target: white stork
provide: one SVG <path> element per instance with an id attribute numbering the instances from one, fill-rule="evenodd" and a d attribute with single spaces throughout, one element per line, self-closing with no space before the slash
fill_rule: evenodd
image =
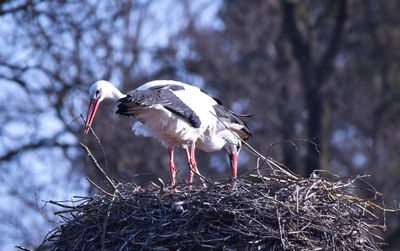
<path id="1" fill-rule="evenodd" d="M 183 146 L 189 166 L 189 183 L 192 184 L 194 172 L 199 173 L 195 158 L 195 148 L 197 147 L 207 152 L 212 152 L 225 148 L 229 154 L 232 176 L 236 186 L 237 168 L 237 157 L 241 147 L 241 139 L 248 139 L 252 134 L 245 122 L 241 120 L 242 115 L 236 114 L 221 105 L 220 101 L 212 97 L 197 87 L 171 80 L 158 80 L 146 83 L 126 94 L 121 93 L 116 87 L 109 82 L 101 80 L 91 86 L 89 92 L 90 99 L 85 128 L 85 134 L 87 134 L 91 125 L 100 102 L 107 99 L 119 102 L 117 113 L 123 115 L 130 116 L 137 120 L 132 128 L 136 135 L 151 136 L 167 144 L 170 160 L 169 166 L 171 173 L 171 186 L 176 185 L 176 169 L 174 161 L 174 146 Z M 199 175 L 201 182 L 205 186 L 203 179 Z"/>

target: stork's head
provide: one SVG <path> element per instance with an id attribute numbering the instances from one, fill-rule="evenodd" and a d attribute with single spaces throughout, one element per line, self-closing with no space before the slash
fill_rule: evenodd
<path id="1" fill-rule="evenodd" d="M 101 102 L 106 99 L 117 100 L 123 97 L 124 96 L 114 85 L 109 82 L 104 80 L 100 80 L 95 83 L 90 87 L 89 92 L 90 102 L 86 119 L 85 130 L 85 134 L 87 134 L 95 116 L 98 107 L 100 103 Z"/>
<path id="2" fill-rule="evenodd" d="M 223 137 L 225 140 L 225 147 L 228 153 L 230 160 L 231 170 L 232 176 L 234 179 L 233 184 L 234 188 L 236 186 L 237 168 L 237 163 L 238 155 L 240 151 L 242 144 L 242 143 L 237 133 L 236 133 L 232 131 L 226 130 L 221 133 L 223 133 Z"/>
<path id="3" fill-rule="evenodd" d="M 221 137 L 223 137 L 226 143 L 225 142 L 225 146 L 224 146 L 230 156 L 234 155 L 238 155 L 241 149 L 242 143 L 239 137 L 236 133 L 231 131 L 225 130 L 219 135 L 224 135 Z"/>

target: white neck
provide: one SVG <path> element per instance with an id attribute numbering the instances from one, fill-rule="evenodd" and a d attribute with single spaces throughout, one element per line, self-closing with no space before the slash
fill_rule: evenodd
<path id="1" fill-rule="evenodd" d="M 118 90 L 114 85 L 107 81 L 101 80 L 99 81 L 98 81 L 92 85 L 89 91 L 89 96 L 94 99 L 98 97 L 100 102 L 106 99 L 107 100 L 109 100 L 116 101 L 126 96 Z"/>
<path id="2" fill-rule="evenodd" d="M 110 96 L 105 97 L 108 98 L 109 98 L 115 101 L 120 99 L 126 96 L 125 94 L 121 93 L 121 91 L 119 89 L 115 88 L 114 88 L 110 94 Z"/>

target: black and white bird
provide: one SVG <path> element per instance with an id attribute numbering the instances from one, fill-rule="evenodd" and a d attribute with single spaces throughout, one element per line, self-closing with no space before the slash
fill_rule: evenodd
<path id="1" fill-rule="evenodd" d="M 184 83 L 170 80 L 160 80 L 152 81 L 142 85 L 136 89 L 124 94 L 108 81 L 100 80 L 91 86 L 89 92 L 90 102 L 86 119 L 85 132 L 87 134 L 91 125 L 100 102 L 107 99 L 119 102 L 117 113 L 123 115 L 130 116 L 136 120 L 132 128 L 136 135 L 151 136 L 167 144 L 170 160 L 169 166 L 171 173 L 171 186 L 175 186 L 177 170 L 174 161 L 174 146 L 180 146 L 184 148 L 189 166 L 189 184 L 193 181 L 194 172 L 198 173 L 203 186 L 205 185 L 198 170 L 195 158 L 195 147 L 207 152 L 213 152 L 225 148 L 229 155 L 234 186 L 236 185 L 237 169 L 237 158 L 241 148 L 241 141 L 249 138 L 252 134 L 245 122 L 241 119 L 244 115 L 236 114 L 222 105 L 220 101 L 198 88 Z"/>

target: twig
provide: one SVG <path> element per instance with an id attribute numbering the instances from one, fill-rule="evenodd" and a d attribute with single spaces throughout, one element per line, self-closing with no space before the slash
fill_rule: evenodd
<path id="1" fill-rule="evenodd" d="M 34 251 L 32 249 L 28 249 L 24 247 L 20 246 L 15 246 L 15 248 L 17 248 L 21 250 L 28 251 Z"/>
<path id="2" fill-rule="evenodd" d="M 116 196 L 106 191 L 98 185 L 88 177 L 86 177 L 87 180 L 99 190 L 105 194 L 109 195 L 110 196 Z"/>
<path id="3" fill-rule="evenodd" d="M 91 160 L 94 165 L 103 175 L 114 189 L 115 190 L 117 195 L 122 196 L 118 190 L 117 186 L 116 185 L 113 180 L 111 180 L 107 174 L 101 167 L 98 163 L 97 161 L 88 148 L 84 143 L 80 142 L 80 144 L 82 148 Z"/>
<path id="4" fill-rule="evenodd" d="M 101 150 L 104 157 L 105 165 L 105 169 L 109 172 L 108 162 L 108 158 L 107 157 L 104 149 L 100 140 L 94 131 L 91 127 L 89 127 L 92 133 L 96 139 L 99 145 Z M 86 121 L 82 114 L 80 114 L 80 119 L 81 117 L 84 122 L 85 124 L 86 122 Z M 76 118 L 73 122 L 78 119 Z"/>
<path id="5" fill-rule="evenodd" d="M 54 222 L 54 221 L 50 219 L 44 214 L 42 209 L 38 207 L 40 206 L 38 205 L 37 200 L 37 194 L 35 191 L 35 205 L 37 209 L 40 213 L 43 218 L 48 222 Z"/>
<path id="6" fill-rule="evenodd" d="M 118 193 L 119 193 L 117 189 L 115 189 L 114 193 L 114 197 L 113 195 L 111 202 L 108 207 L 105 219 L 104 219 L 102 232 L 101 239 L 101 250 L 104 251 L 105 249 L 105 236 L 108 220 L 110 216 L 112 207 L 117 194 Z"/>
<path id="7" fill-rule="evenodd" d="M 205 181 L 212 186 L 214 185 L 213 181 L 210 179 L 209 179 L 206 177 L 195 171 L 195 170 L 192 166 L 192 165 L 188 163 L 188 165 L 192 172 L 200 178 L 200 180 L 204 180 Z"/>
<path id="8" fill-rule="evenodd" d="M 286 250 L 285 239 L 284 241 L 283 233 L 283 229 L 282 229 L 280 216 L 278 207 L 276 204 L 276 212 L 278 225 L 280 237 L 280 239 L 282 246 L 283 250 Z M 276 196 L 275 199 L 276 201 Z"/>

